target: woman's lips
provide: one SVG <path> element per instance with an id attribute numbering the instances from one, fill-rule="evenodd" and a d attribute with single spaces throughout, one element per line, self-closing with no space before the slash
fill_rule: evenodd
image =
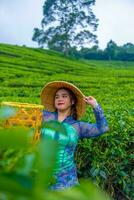
<path id="1" fill-rule="evenodd" d="M 64 103 L 58 103 L 58 105 L 64 105 Z"/>

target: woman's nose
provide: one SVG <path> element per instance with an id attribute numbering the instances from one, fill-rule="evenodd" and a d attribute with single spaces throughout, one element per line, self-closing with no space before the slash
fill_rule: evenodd
<path id="1" fill-rule="evenodd" d="M 63 97 L 59 97 L 58 101 L 63 101 Z"/>

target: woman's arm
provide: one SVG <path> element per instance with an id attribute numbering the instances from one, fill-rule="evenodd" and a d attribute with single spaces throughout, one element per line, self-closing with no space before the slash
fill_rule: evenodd
<path id="1" fill-rule="evenodd" d="M 90 96 L 91 97 L 85 97 L 85 99 L 86 103 L 90 105 L 93 109 L 95 115 L 96 121 L 96 123 L 94 124 L 84 122 L 80 122 L 80 138 L 85 138 L 96 137 L 103 134 L 104 133 L 109 131 L 108 125 L 106 119 L 104 115 L 104 113 L 101 107 L 97 102 L 96 99 Z"/>

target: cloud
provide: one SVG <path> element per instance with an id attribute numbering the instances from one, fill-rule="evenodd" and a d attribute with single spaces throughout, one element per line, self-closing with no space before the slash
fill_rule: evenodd
<path id="1" fill-rule="evenodd" d="M 100 46 L 103 48 L 105 48 L 107 42 L 111 39 L 115 41 L 118 45 L 121 45 L 125 43 L 130 42 L 134 43 L 134 31 L 132 23 L 134 20 L 133 9 L 134 11 L 134 1 L 132 0 L 114 0 L 110 1 L 104 0 L 97 0 L 96 3 L 96 7 L 94 7 L 94 11 L 97 17 L 98 19 L 99 17 L 99 25 L 97 33 L 99 41 L 100 41 Z"/>
<path id="2" fill-rule="evenodd" d="M 22 45 L 24 44 L 28 46 L 37 46 L 37 44 L 31 40 L 33 33 L 33 29 L 36 27 L 41 28 L 41 21 L 43 16 L 42 11 L 42 7 L 44 3 L 44 0 L 0 0 L 0 42 L 5 43 L 15 44 Z M 100 48 L 104 48 L 109 40 L 112 39 L 119 45 L 121 45 L 125 43 L 130 42 L 134 43 L 134 32 L 133 25 L 134 17 L 133 13 L 134 9 L 134 0 L 114 0 L 110 1 L 106 0 L 96 0 L 96 5 L 92 8 L 97 18 L 99 18 L 99 24 L 97 33 L 99 41 Z"/>
<path id="3" fill-rule="evenodd" d="M 25 44 L 33 46 L 35 43 L 31 41 L 31 40 L 33 33 L 33 29 L 36 27 L 40 27 L 41 20 L 43 16 L 42 13 L 42 6 L 44 2 L 44 0 L 22 0 L 24 1 L 16 0 L 9 1 L 7 0 L 2 0 L 0 3 L 0 25 L 1 29 L 0 34 L 0 42 L 3 42 L 15 44 Z"/>

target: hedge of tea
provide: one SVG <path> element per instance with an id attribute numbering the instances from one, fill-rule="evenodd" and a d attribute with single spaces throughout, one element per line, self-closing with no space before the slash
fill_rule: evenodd
<path id="1" fill-rule="evenodd" d="M 0 88 L 1 86 L 0 95 L 0 101 L 15 101 L 40 104 L 40 92 L 45 83 L 55 80 L 61 80 L 68 81 L 76 85 L 83 91 L 85 95 L 89 95 L 94 96 L 101 105 L 105 113 L 109 125 L 110 131 L 100 137 L 92 139 L 84 139 L 80 141 L 76 153 L 76 159 L 79 177 L 89 178 L 98 185 L 99 185 L 104 189 L 115 199 L 133 199 L 133 184 L 134 172 L 132 169 L 132 162 L 134 157 L 132 143 L 133 145 L 134 121 L 134 108 L 133 104 L 134 100 L 134 62 L 117 62 L 76 60 L 69 58 L 65 58 L 62 54 L 55 52 L 41 49 L 16 46 L 10 45 L 0 44 Z M 89 106 L 85 115 L 81 120 L 95 123 L 94 115 L 91 108 Z"/>

